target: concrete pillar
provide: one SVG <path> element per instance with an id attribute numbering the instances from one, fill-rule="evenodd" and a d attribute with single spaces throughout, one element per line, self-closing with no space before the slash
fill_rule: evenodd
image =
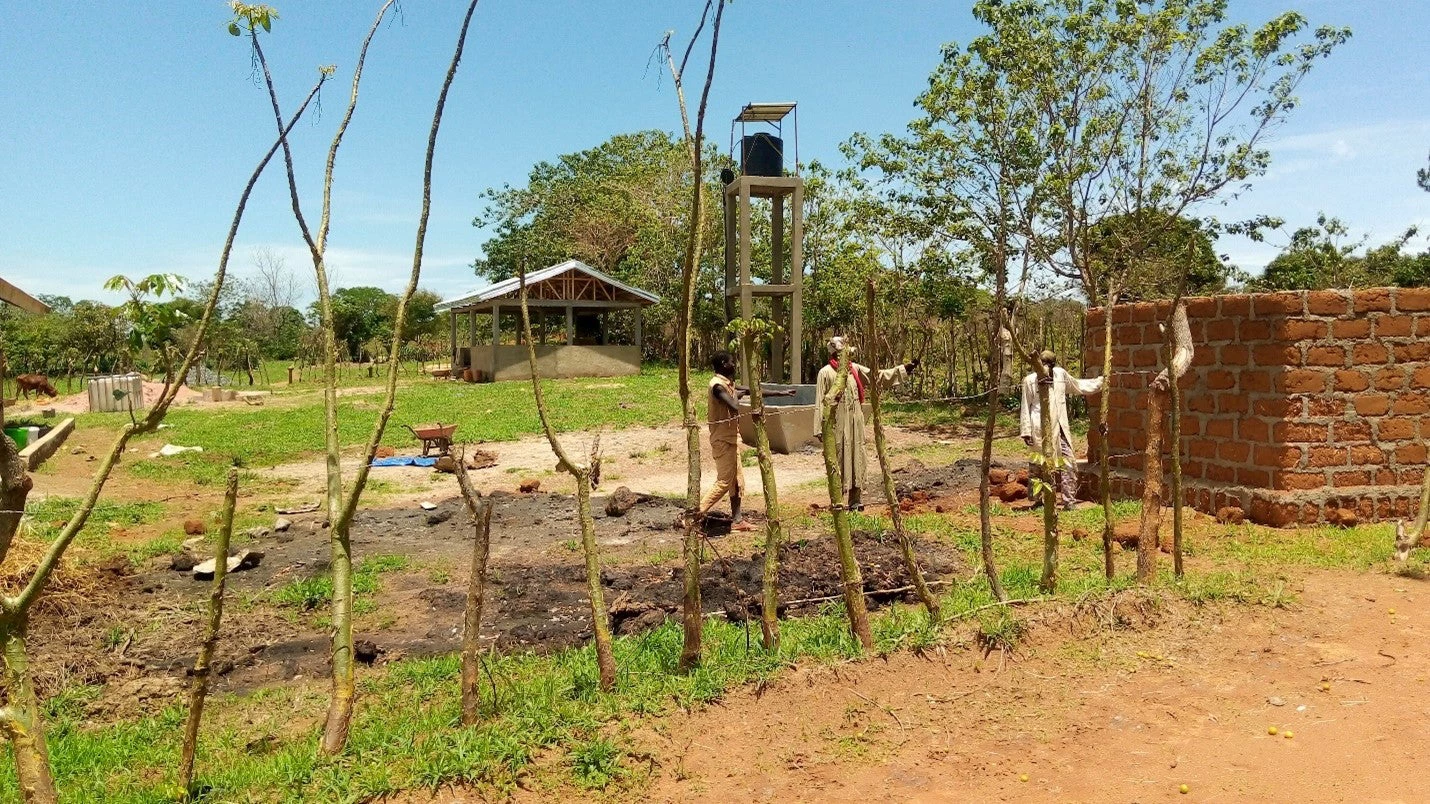
<path id="1" fill-rule="evenodd" d="M 451 372 L 455 372 L 458 364 L 457 315 L 456 309 L 449 311 L 450 319 L 450 338 Z"/>
<path id="2" fill-rule="evenodd" d="M 791 309 L 789 335 L 791 346 L 791 369 L 790 382 L 796 384 L 802 383 L 802 322 L 803 226 L 804 192 L 803 182 L 796 183 L 791 200 L 792 228 L 790 242 L 790 259 Z"/>
<path id="3" fill-rule="evenodd" d="M 575 328 L 574 321 L 574 308 L 569 305 L 565 307 L 566 317 L 566 345 L 574 345 Z"/>
<path id="4" fill-rule="evenodd" d="M 771 239 L 771 284 L 783 284 L 785 280 L 784 247 L 784 196 L 778 195 L 772 198 Z M 771 296 L 771 318 L 773 324 L 785 330 L 785 334 L 775 336 L 771 341 L 771 379 L 777 382 L 787 382 L 784 341 L 789 332 L 784 320 L 785 300 L 781 295 Z"/>

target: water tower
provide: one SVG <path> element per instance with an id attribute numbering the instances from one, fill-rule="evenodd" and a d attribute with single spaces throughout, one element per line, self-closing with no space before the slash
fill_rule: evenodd
<path id="1" fill-rule="evenodd" d="M 771 342 L 769 382 L 801 384 L 803 237 L 804 184 L 798 174 L 797 125 L 796 103 L 747 103 L 732 122 L 731 137 L 732 160 L 738 142 L 740 174 L 724 174 L 725 272 L 725 308 L 727 318 L 734 319 L 738 300 L 738 316 L 748 321 L 755 315 L 755 299 L 765 296 L 769 301 L 770 320 L 782 330 Z M 770 250 L 767 279 L 755 280 L 751 268 L 755 221 L 752 199 L 767 199 L 771 204 L 768 222 L 760 215 L 759 226 L 768 224 Z M 787 117 L 792 124 L 793 156 L 792 170 L 786 175 L 784 156 L 788 149 L 782 128 Z M 741 364 L 742 378 L 748 386 L 750 367 Z"/>

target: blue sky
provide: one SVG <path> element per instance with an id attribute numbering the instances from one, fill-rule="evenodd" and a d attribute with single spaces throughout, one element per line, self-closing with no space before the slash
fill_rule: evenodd
<path id="1" fill-rule="evenodd" d="M 0 201 L 0 275 L 31 292 L 101 299 L 107 276 L 164 271 L 199 277 L 211 274 L 241 186 L 274 135 L 270 110 L 252 73 L 247 45 L 224 32 L 228 6 L 219 0 L 159 0 L 141 5 L 51 0 L 10 15 L 0 30 L 0 107 L 5 110 Z M 423 285 L 446 295 L 475 285 L 469 266 L 485 237 L 470 225 L 485 187 L 523 180 L 533 162 L 595 145 L 616 132 L 680 125 L 670 82 L 651 52 L 667 28 L 683 41 L 699 14 L 700 0 L 482 0 L 440 137 Z M 1350 25 L 1354 39 L 1306 80 L 1300 109 L 1273 141 L 1274 165 L 1252 192 L 1213 212 L 1226 220 L 1264 211 L 1306 226 L 1324 209 L 1378 242 L 1417 222 L 1430 234 L 1430 196 L 1413 183 L 1430 150 L 1430 67 L 1423 58 L 1424 31 L 1430 30 L 1430 2 L 1391 0 L 1364 2 L 1232 0 L 1233 14 L 1251 22 L 1294 7 L 1318 23 Z M 745 101 L 793 99 L 800 103 L 800 156 L 832 161 L 850 132 L 902 129 L 944 43 L 978 35 L 965 3 L 924 0 L 739 0 L 728 9 L 708 128 L 723 148 L 732 116 Z M 410 263 L 427 126 L 464 3 L 404 0 L 401 14 L 381 31 L 370 53 L 359 111 L 338 158 L 330 255 L 338 284 L 400 288 Z M 305 0 L 277 4 L 282 15 L 265 47 L 288 107 L 308 89 L 318 64 L 336 63 L 340 73 L 324 92 L 322 116 L 300 123 L 294 139 L 308 214 L 316 214 L 323 153 L 345 103 L 356 48 L 379 2 Z M 281 172 L 269 169 L 249 206 L 232 265 L 239 275 L 251 272 L 254 250 L 269 248 L 309 283 L 310 268 L 293 223 Z M 1218 248 L 1243 267 L 1257 269 L 1275 254 L 1274 247 L 1224 239 Z"/>

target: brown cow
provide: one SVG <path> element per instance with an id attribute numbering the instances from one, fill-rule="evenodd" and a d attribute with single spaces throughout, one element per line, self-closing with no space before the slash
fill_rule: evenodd
<path id="1" fill-rule="evenodd" d="M 15 378 L 18 394 L 28 399 L 31 391 L 57 398 L 58 393 L 45 374 L 21 374 Z"/>

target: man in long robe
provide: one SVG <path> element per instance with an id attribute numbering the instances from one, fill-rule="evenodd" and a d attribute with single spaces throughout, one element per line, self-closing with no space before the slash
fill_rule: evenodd
<path id="1" fill-rule="evenodd" d="M 865 421 L 862 404 L 867 401 L 868 384 L 875 379 L 870 369 L 856 362 L 852 362 L 845 387 L 836 399 L 833 410 L 836 447 L 842 492 L 850 510 L 862 510 L 862 490 L 866 481 Z M 845 345 L 843 336 L 835 336 L 828 341 L 829 361 L 818 373 L 816 384 L 816 436 L 822 433 L 822 424 L 827 411 L 826 395 L 837 380 L 839 361 Z M 919 365 L 916 361 L 880 371 L 877 378 L 882 388 L 896 385 Z"/>
<path id="2" fill-rule="evenodd" d="M 1075 467 L 1077 459 L 1072 444 L 1067 405 L 1067 394 L 1072 393 L 1088 396 L 1100 393 L 1104 385 L 1104 378 L 1078 379 L 1057 364 L 1057 358 L 1053 352 L 1045 350 L 1040 354 L 1040 360 L 1050 373 L 1047 379 L 1041 379 L 1038 372 L 1031 372 L 1023 379 L 1020 412 L 1020 434 L 1027 447 L 1042 451 L 1042 416 L 1039 383 L 1047 383 L 1052 423 L 1056 433 L 1055 448 L 1065 467 L 1055 471 L 1051 482 L 1055 483 L 1062 506 L 1068 511 L 1076 507 L 1077 477 Z M 1041 461 L 1031 464 L 1034 471 L 1041 473 L 1043 467 Z"/>

